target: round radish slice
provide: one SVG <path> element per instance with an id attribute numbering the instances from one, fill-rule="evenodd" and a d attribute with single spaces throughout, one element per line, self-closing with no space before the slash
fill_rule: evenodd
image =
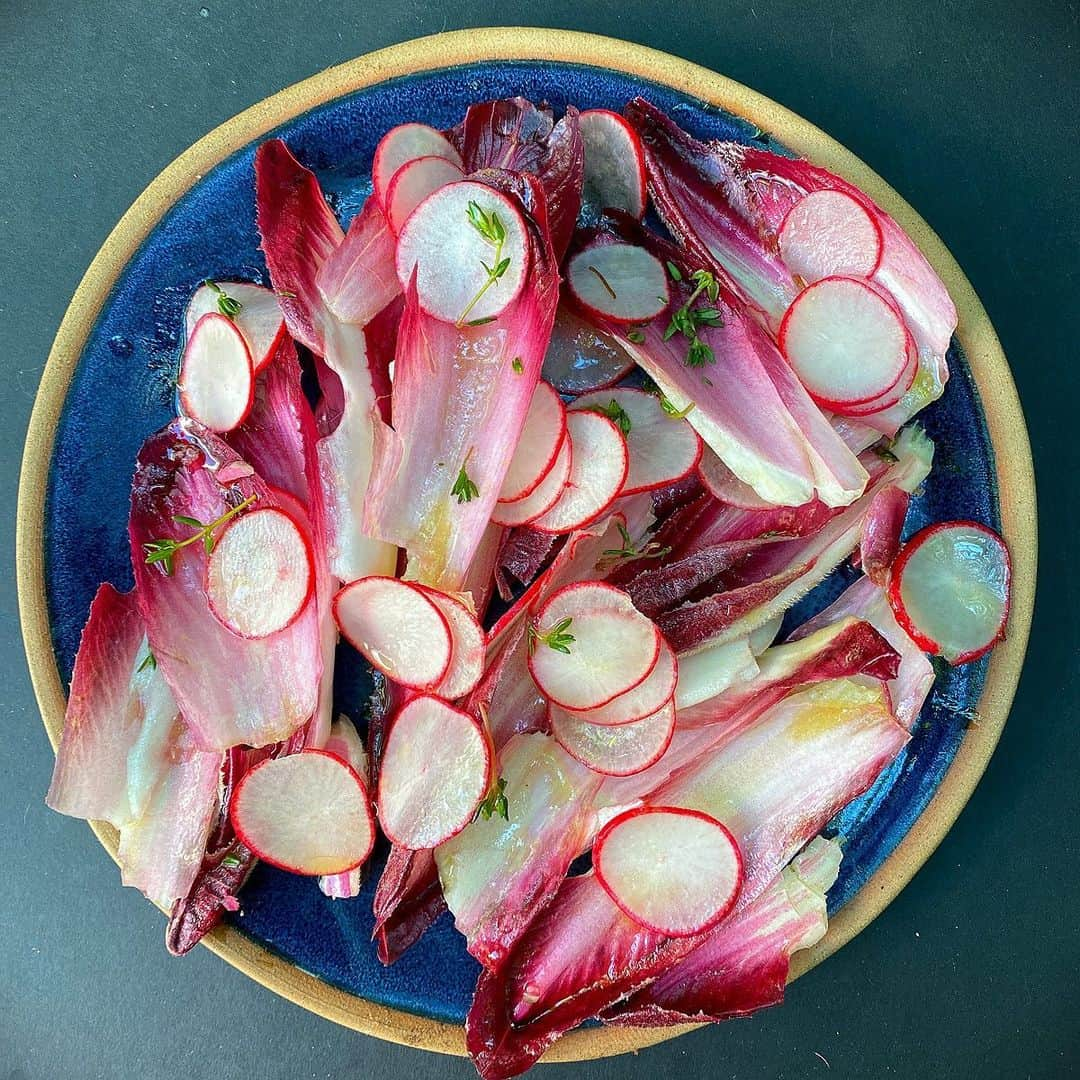
<path id="1" fill-rule="evenodd" d="M 253 404 L 254 376 L 251 354 L 243 336 L 232 320 L 218 313 L 210 313 L 199 319 L 188 340 L 181 359 L 177 385 L 179 401 L 184 414 L 213 431 L 221 433 L 231 431 L 245 420 Z"/>
<path id="2" fill-rule="evenodd" d="M 403 288 L 408 288 L 415 268 L 419 300 L 425 311 L 444 321 L 464 324 L 497 317 L 519 294 L 528 272 L 529 248 L 525 224 L 517 207 L 504 195 L 483 184 L 468 180 L 446 185 L 425 199 L 411 214 L 399 234 L 396 258 L 397 273 Z M 486 267 L 504 271 L 493 281 Z"/>
<path id="3" fill-rule="evenodd" d="M 655 317 L 668 306 L 669 286 L 665 269 L 658 259 L 641 247 L 619 242 L 595 244 L 573 255 L 567 267 L 567 284 L 575 300 L 587 313 L 621 323 L 645 322 Z"/>
<path id="4" fill-rule="evenodd" d="M 675 705 L 670 701 L 653 715 L 632 723 L 615 727 L 590 724 L 555 706 L 549 707 L 549 719 L 553 736 L 569 754 L 595 772 L 613 776 L 628 776 L 643 771 L 660 760 L 670 744 L 675 726 Z"/>
<path id="5" fill-rule="evenodd" d="M 393 843 L 415 850 L 432 848 L 456 834 L 470 822 L 489 787 L 491 767 L 491 745 L 485 730 L 473 717 L 436 697 L 422 695 L 411 700 L 398 712 L 387 732 L 379 776 L 377 801 L 379 818 L 384 832 Z"/>
<path id="6" fill-rule="evenodd" d="M 494 524 L 506 527 L 510 527 L 528 524 L 546 514 L 560 499 L 570 474 L 572 465 L 572 449 L 570 437 L 564 436 L 553 466 L 531 493 L 522 499 L 505 503 L 497 503 L 493 510 L 491 519 Z"/>
<path id="7" fill-rule="evenodd" d="M 304 875 L 333 875 L 353 870 L 365 861 L 374 845 L 375 831 L 367 790 L 358 774 L 338 756 L 321 750 L 306 750 L 298 754 L 266 759 L 247 772 L 237 785 L 229 806 L 230 818 L 237 837 L 261 859 L 284 870 Z"/>
<path id="8" fill-rule="evenodd" d="M 422 591 L 438 608 L 445 618 L 450 629 L 452 640 L 452 659 L 446 674 L 435 689 L 439 695 L 450 700 L 456 700 L 471 692 L 479 682 L 483 674 L 486 648 L 486 636 L 474 613 L 458 598 L 425 586 Z"/>
<path id="9" fill-rule="evenodd" d="M 678 676 L 678 665 L 674 652 L 662 638 L 657 661 L 651 673 L 637 686 L 602 706 L 586 711 L 565 714 L 592 726 L 620 726 L 644 720 L 661 710 L 672 698 L 675 692 Z"/>
<path id="10" fill-rule="evenodd" d="M 641 221 L 646 210 L 646 176 L 643 152 L 638 135 L 625 118 L 609 110 L 586 110 L 579 115 L 579 127 L 584 147 L 584 178 L 582 202 L 595 216 L 610 208 L 621 209 Z"/>
<path id="11" fill-rule="evenodd" d="M 444 135 L 430 126 L 419 123 L 408 123 L 394 128 L 383 137 L 376 149 L 372 167 L 373 192 L 385 208 L 390 185 L 396 173 L 408 162 L 414 159 L 435 156 L 449 161 L 461 169 L 462 163 L 460 155 Z"/>
<path id="12" fill-rule="evenodd" d="M 858 405 L 880 397 L 896 385 L 908 368 L 908 334 L 899 312 L 867 282 L 845 277 L 829 277 L 807 288 L 791 303 L 780 325 L 779 340 L 782 351 L 808 392 L 824 407 Z"/>
<path id="13" fill-rule="evenodd" d="M 412 159 L 400 167 L 391 180 L 386 197 L 386 215 L 389 226 L 395 234 L 399 233 L 405 222 L 416 207 L 431 194 L 450 183 L 464 179 L 464 171 L 452 161 L 440 156 L 427 156 Z"/>
<path id="14" fill-rule="evenodd" d="M 333 599 L 334 617 L 343 636 L 371 663 L 395 682 L 414 689 L 432 689 L 446 677 L 452 658 L 452 636 L 447 619 L 420 586 L 391 577 L 368 576 L 346 584 Z"/>
<path id="15" fill-rule="evenodd" d="M 619 495 L 624 496 L 654 489 L 680 480 L 694 470 L 702 454 L 703 443 L 699 436 L 686 420 L 672 417 L 665 413 L 658 398 L 641 390 L 625 388 L 615 388 L 582 396 L 573 404 L 572 409 L 599 411 L 613 419 L 624 435 L 629 455 L 628 474 Z"/>
<path id="16" fill-rule="evenodd" d="M 303 610 L 312 594 L 314 579 L 312 550 L 307 537 L 292 517 L 278 508 L 251 510 L 231 520 L 218 536 L 207 564 L 206 589 L 210 607 L 214 615 L 227 629 L 245 638 L 267 637 L 291 625 Z"/>
<path id="17" fill-rule="evenodd" d="M 500 502 L 512 502 L 525 498 L 534 492 L 553 467 L 566 435 L 566 409 L 557 392 L 547 383 L 540 381 L 535 388 L 522 431 L 499 495 Z"/>
<path id="18" fill-rule="evenodd" d="M 868 416 L 897 405 L 911 387 L 919 371 L 918 351 L 913 339 L 909 335 L 908 361 L 907 366 L 902 376 L 892 388 L 883 395 L 868 402 L 834 407 L 833 411 L 839 414 L 853 417 Z"/>
<path id="19" fill-rule="evenodd" d="M 552 594 L 531 623 L 529 667 L 536 685 L 547 698 L 564 709 L 579 712 L 597 708 L 638 686 L 652 671 L 657 662 L 662 639 L 655 625 L 637 611 L 626 593 L 602 582 L 573 582 Z"/>
<path id="20" fill-rule="evenodd" d="M 807 194 L 789 210 L 781 225 L 778 238 L 780 254 L 789 271 L 809 284 L 834 275 L 870 277 L 880 264 L 883 247 L 882 231 L 868 210 L 850 195 L 840 191 L 822 190 Z"/>
<path id="21" fill-rule="evenodd" d="M 772 509 L 775 505 L 762 498 L 747 484 L 739 479 L 725 464 L 711 448 L 705 447 L 698 465 L 698 474 L 704 487 L 716 499 L 734 507 L 753 510 Z"/>
<path id="22" fill-rule="evenodd" d="M 627 375 L 634 367 L 634 363 L 612 337 L 594 328 L 579 315 L 564 305 L 559 305 L 542 369 L 543 377 L 562 394 L 577 395 L 614 385 Z"/>
<path id="23" fill-rule="evenodd" d="M 284 319 L 277 296 L 268 288 L 244 282 L 215 282 L 204 284 L 197 289 L 190 300 L 185 316 L 186 334 L 189 338 L 200 318 L 209 313 L 223 314 L 222 305 L 234 300 L 241 308 L 233 317 L 233 321 L 247 342 L 256 375 L 270 362 L 285 331 Z"/>
<path id="24" fill-rule="evenodd" d="M 642 807 L 617 816 L 604 827 L 593 846 L 593 863 L 598 880 L 612 899 L 628 916 L 647 928 L 672 937 L 687 936 L 702 932 L 722 920 L 732 909 L 744 881 L 744 868 L 738 844 L 727 828 L 714 818 L 694 810 L 669 807 Z"/>
<path id="25" fill-rule="evenodd" d="M 627 475 L 629 462 L 626 442 L 617 426 L 605 416 L 592 412 L 576 411 L 567 415 L 567 435 L 571 450 L 570 470 L 563 491 L 551 508 L 532 522 L 534 527 L 543 531 L 559 533 L 581 528 L 597 519 L 614 501 L 621 491 Z"/>
<path id="26" fill-rule="evenodd" d="M 972 521 L 938 523 L 924 528 L 908 541 L 893 567 L 887 596 L 899 622 L 921 648 L 944 657 L 950 664 L 962 664 L 980 657 L 1005 636 L 1010 600 L 1011 562 L 1004 540 L 987 527 Z"/>

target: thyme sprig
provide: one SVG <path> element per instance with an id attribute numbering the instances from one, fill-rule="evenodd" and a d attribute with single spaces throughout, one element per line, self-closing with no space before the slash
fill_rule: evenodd
<path id="1" fill-rule="evenodd" d="M 571 651 L 569 646 L 575 642 L 576 638 L 567 632 L 572 624 L 573 618 L 567 617 L 559 622 L 546 633 L 542 633 L 531 623 L 528 628 L 529 649 L 530 653 L 535 653 L 537 646 L 543 644 L 556 651 L 569 655 Z"/>
<path id="2" fill-rule="evenodd" d="M 484 800 L 480 803 L 473 817 L 473 822 L 482 817 L 487 821 L 497 815 L 508 821 L 508 800 L 505 793 L 506 787 L 506 780 L 500 776 Z"/>
<path id="3" fill-rule="evenodd" d="M 194 543 L 201 541 L 207 554 L 212 553 L 215 543 L 214 532 L 253 503 L 259 498 L 256 492 L 235 507 L 231 508 L 211 523 L 204 523 L 193 517 L 182 515 L 174 515 L 173 522 L 198 530 L 190 536 L 181 540 L 173 538 L 163 538 L 143 542 L 142 546 L 146 554 L 145 563 L 149 565 L 160 564 L 166 575 L 171 576 L 175 569 L 175 558 L 178 551 Z"/>
<path id="4" fill-rule="evenodd" d="M 646 558 L 661 558 L 670 553 L 672 549 L 668 546 L 661 546 L 654 541 L 649 541 L 640 546 L 636 545 L 623 523 L 615 522 L 622 541 L 622 547 L 617 549 L 607 549 L 602 552 L 602 556 L 612 560 Z"/>
<path id="5" fill-rule="evenodd" d="M 632 428 L 632 421 L 629 415 L 616 399 L 612 398 L 607 405 L 600 404 L 589 406 L 587 410 L 605 416 L 614 422 L 624 436 L 628 435 Z"/>
<path id="6" fill-rule="evenodd" d="M 713 274 L 703 269 L 698 269 L 689 276 L 694 288 L 688 299 L 672 316 L 663 336 L 665 341 L 680 333 L 689 341 L 685 362 L 687 366 L 695 368 L 714 363 L 715 359 L 712 348 L 698 336 L 698 331 L 701 326 L 709 328 L 723 326 L 722 312 L 714 306 L 693 307 L 703 294 L 713 306 L 717 303 L 719 295 L 719 283 Z M 677 282 L 682 280 L 682 274 L 674 264 L 668 263 L 668 269 Z"/>
<path id="7" fill-rule="evenodd" d="M 221 314 L 234 321 L 241 312 L 243 307 L 241 302 L 227 293 L 217 283 L 210 279 L 205 279 L 204 284 L 216 294 L 216 300 L 218 309 Z"/>
<path id="8" fill-rule="evenodd" d="M 504 276 L 510 265 L 510 258 L 502 255 L 506 234 L 504 225 L 495 211 L 486 211 L 474 201 L 469 201 L 467 209 L 467 215 L 470 223 L 485 241 L 494 248 L 493 265 L 489 266 L 485 261 L 480 262 L 487 276 L 485 281 L 463 310 L 456 323 L 457 327 L 480 325 L 492 321 L 494 317 L 488 317 L 468 322 L 468 316 L 488 290 Z"/>

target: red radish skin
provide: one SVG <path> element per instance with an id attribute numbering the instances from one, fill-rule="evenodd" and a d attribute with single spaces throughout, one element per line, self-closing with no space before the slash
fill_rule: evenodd
<path id="1" fill-rule="evenodd" d="M 347 584 L 335 595 L 332 606 L 335 620 L 343 635 L 370 663 L 396 682 L 416 690 L 429 690 L 440 684 L 447 674 L 451 663 L 453 637 L 446 617 L 418 585 L 395 578 L 371 576 Z"/>
<path id="2" fill-rule="evenodd" d="M 561 393 L 575 396 L 615 385 L 634 369 L 634 363 L 615 340 L 592 325 L 564 303 L 558 308 L 542 370 L 543 377 Z"/>
<path id="3" fill-rule="evenodd" d="M 238 839 L 262 860 L 287 872 L 308 875 L 331 875 L 345 873 L 359 867 L 369 856 L 375 841 L 375 828 L 366 786 L 354 769 L 337 755 L 321 750 L 308 749 L 296 754 L 263 760 L 242 777 L 229 803 L 229 817 Z M 338 841 L 338 849 L 332 853 L 325 851 L 329 840 Z M 341 836 L 347 830 L 347 844 Z"/>
<path id="4" fill-rule="evenodd" d="M 606 776 L 623 777 L 643 772 L 662 758 L 671 743 L 675 728 L 674 702 L 670 701 L 653 715 L 628 724 L 615 727 L 589 724 L 554 705 L 549 706 L 549 722 L 556 740 L 570 755 L 593 771 Z"/>
<path id="5" fill-rule="evenodd" d="M 806 288 L 789 307 L 781 323 L 778 338 L 782 352 L 811 396 L 828 409 L 864 405 L 886 395 L 902 378 L 908 368 L 909 337 L 900 313 L 880 292 L 865 281 L 846 277 L 827 277 Z"/>
<path id="6" fill-rule="evenodd" d="M 663 264 L 645 249 L 635 245 L 612 241 L 600 241 L 574 254 L 567 265 L 566 278 L 568 289 L 575 302 L 589 316 L 617 323 L 628 324 L 647 322 L 661 313 L 669 305 L 670 291 L 668 277 Z"/>
<path id="7" fill-rule="evenodd" d="M 919 531 L 907 542 L 893 566 L 887 595 L 896 619 L 918 646 L 928 652 L 942 656 L 954 666 L 977 660 L 1005 638 L 1011 602 L 1011 561 L 1008 548 L 998 534 L 979 522 L 960 520 L 933 524 Z M 947 613 L 951 599 L 957 602 L 951 613 L 957 619 L 988 614 L 993 617 L 981 634 L 975 635 L 973 626 L 960 627 L 956 636 L 967 640 L 937 641 L 933 635 L 944 638 L 940 621 Z M 926 592 L 927 614 L 920 619 L 916 610 L 918 597 L 915 589 Z M 968 571 L 979 562 L 983 568 L 977 578 Z M 955 557 L 961 544 L 967 549 L 962 557 Z M 965 588 L 968 596 L 958 596 L 958 586 Z M 966 571 L 958 582 L 955 571 Z"/>
<path id="8" fill-rule="evenodd" d="M 701 459 L 704 445 L 696 431 L 683 419 L 672 417 L 665 413 L 657 397 L 640 390 L 619 387 L 582 396 L 571 406 L 575 410 L 612 410 L 612 403 L 624 412 L 630 430 L 624 432 L 629 460 L 627 477 L 620 492 L 621 497 L 661 488 L 679 481 L 693 472 Z"/>
<path id="9" fill-rule="evenodd" d="M 532 493 L 522 499 L 511 502 L 497 503 L 493 509 L 491 520 L 495 525 L 509 527 L 527 525 L 546 515 L 560 500 L 571 474 L 573 461 L 572 443 L 568 436 L 564 436 L 554 463 Z"/>
<path id="10" fill-rule="evenodd" d="M 526 498 L 534 492 L 554 466 L 566 436 L 566 409 L 558 393 L 546 382 L 540 381 L 535 388 L 523 428 L 500 492 L 499 502 L 512 502 Z"/>
<path id="11" fill-rule="evenodd" d="M 586 711 L 570 713 L 576 719 L 597 726 L 620 726 L 642 720 L 656 713 L 673 699 L 678 681 L 678 662 L 669 645 L 662 640 L 657 662 L 647 678 L 630 691 L 617 697 L 606 705 Z"/>
<path id="12" fill-rule="evenodd" d="M 529 269 L 529 239 L 521 212 L 509 197 L 480 182 L 463 181 L 443 186 L 417 206 L 400 232 L 396 255 L 396 270 L 403 290 L 409 287 L 415 270 L 419 302 L 424 311 L 438 319 L 462 325 L 497 317 L 516 300 L 525 284 Z M 470 207 L 473 203 L 486 214 L 496 215 L 506 235 L 500 246 L 486 239 L 470 220 Z M 493 267 L 507 260 L 505 273 L 485 289 L 490 277 L 484 266 Z"/>
<path id="13" fill-rule="evenodd" d="M 434 589 L 421 586 L 425 595 L 436 605 L 446 620 L 452 636 L 452 659 L 447 672 L 436 688 L 437 694 L 449 700 L 456 700 L 470 693 L 476 686 L 483 675 L 486 651 L 486 635 L 476 616 L 460 598 Z"/>
<path id="14" fill-rule="evenodd" d="M 395 235 L 399 233 L 413 210 L 431 194 L 450 183 L 464 179 L 462 168 L 452 161 L 440 156 L 426 156 L 412 159 L 400 167 L 391 180 L 386 197 L 386 217 L 390 228 Z"/>
<path id="15" fill-rule="evenodd" d="M 733 909 L 745 877 L 742 856 L 735 838 L 722 823 L 702 812 L 674 807 L 644 807 L 622 814 L 608 823 L 598 836 L 593 849 L 593 863 L 599 883 L 627 916 L 650 930 L 672 937 L 684 937 L 704 932 L 719 923 Z M 670 889 L 671 895 L 664 897 L 665 889 Z"/>
<path id="16" fill-rule="evenodd" d="M 209 313 L 200 319 L 193 330 L 181 358 L 177 386 L 179 402 L 184 414 L 216 433 L 228 432 L 243 423 L 252 408 L 254 397 L 254 373 L 251 354 L 245 339 L 232 320 L 218 313 Z"/>
<path id="17" fill-rule="evenodd" d="M 570 470 L 562 494 L 548 511 L 531 522 L 534 528 L 555 533 L 569 532 L 586 526 L 597 520 L 609 509 L 623 488 L 629 468 L 629 456 L 625 440 L 617 426 L 608 418 L 592 412 L 576 411 L 567 415 L 567 432 L 571 455 Z"/>
<path id="18" fill-rule="evenodd" d="M 254 508 L 230 521 L 218 535 L 206 567 L 206 591 L 211 611 L 224 627 L 246 639 L 267 637 L 292 625 L 304 610 L 314 591 L 314 556 L 310 537 L 298 521 L 280 508 Z"/>
<path id="19" fill-rule="evenodd" d="M 662 639 L 655 625 L 635 609 L 627 593 L 601 581 L 574 582 L 552 593 L 532 621 L 528 666 L 536 685 L 547 698 L 564 709 L 581 712 L 601 707 L 635 688 L 649 676 L 658 661 Z M 567 653 L 548 644 L 554 629 L 570 620 L 566 630 L 572 637 Z"/>
<path id="20" fill-rule="evenodd" d="M 756 494 L 751 486 L 738 479 L 711 448 L 705 447 L 697 468 L 697 472 L 703 486 L 714 499 L 736 508 L 750 510 L 773 510 L 774 505 Z"/>
<path id="21" fill-rule="evenodd" d="M 874 415 L 897 405 L 912 386 L 919 371 L 919 357 L 913 338 L 908 337 L 908 359 L 906 368 L 898 382 L 882 396 L 862 404 L 841 406 L 832 410 L 842 415 L 855 418 Z"/>
<path id="22" fill-rule="evenodd" d="M 579 115 L 579 126 L 584 147 L 583 202 L 595 216 L 610 208 L 621 209 L 641 221 L 646 209 L 646 174 L 643 152 L 638 134 L 622 115 L 606 110 L 586 110 Z"/>
<path id="23" fill-rule="evenodd" d="M 372 167 L 372 178 L 375 195 L 383 206 L 387 205 L 390 187 L 394 177 L 405 164 L 417 158 L 436 156 L 445 159 L 461 169 L 462 165 L 461 156 L 442 133 L 427 125 L 419 123 L 407 123 L 394 128 L 384 136 L 376 149 Z"/>
<path id="24" fill-rule="evenodd" d="M 393 843 L 413 850 L 430 849 L 454 836 L 469 824 L 490 786 L 493 754 L 490 739 L 482 724 L 474 717 L 431 695 L 419 695 L 408 702 L 393 719 L 386 734 L 379 775 L 377 805 L 382 830 Z"/>
<path id="25" fill-rule="evenodd" d="M 880 265 L 884 243 L 881 227 L 864 205 L 847 192 L 833 190 L 819 190 L 808 194 L 790 208 L 779 229 L 778 242 L 780 255 L 790 272 L 810 284 L 830 276 L 872 277 Z"/>
<path id="26" fill-rule="evenodd" d="M 241 304 L 240 312 L 232 319 L 247 342 L 252 359 L 254 375 L 258 375 L 272 360 L 286 331 L 284 319 L 280 304 L 273 290 L 254 284 L 242 282 L 220 281 L 200 286 L 191 297 L 185 316 L 186 337 L 190 337 L 199 319 L 209 313 L 221 313 L 219 303 L 222 293 Z"/>

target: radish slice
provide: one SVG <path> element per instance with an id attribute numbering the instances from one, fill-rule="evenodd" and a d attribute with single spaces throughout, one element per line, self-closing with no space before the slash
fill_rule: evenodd
<path id="1" fill-rule="evenodd" d="M 567 433 L 571 451 L 570 471 L 563 492 L 548 511 L 531 523 L 543 531 L 561 533 L 584 527 L 594 521 L 609 508 L 621 491 L 628 472 L 629 459 L 625 440 L 616 425 L 608 418 L 592 412 L 570 412 L 567 417 Z"/>
<path id="2" fill-rule="evenodd" d="M 442 321 L 466 324 L 497 317 L 519 295 L 528 273 L 529 243 L 521 213 L 509 198 L 486 185 L 468 180 L 446 185 L 425 199 L 412 213 L 399 234 L 396 261 L 397 272 L 403 288 L 408 288 L 415 268 L 420 302 L 425 311 Z M 501 243 L 486 236 L 475 226 L 473 205 L 505 234 Z M 490 287 L 487 266 L 496 269 L 503 264 L 507 268 Z"/>
<path id="3" fill-rule="evenodd" d="M 437 686 L 446 677 L 452 658 L 452 634 L 446 617 L 418 585 L 390 577 L 368 576 L 347 584 L 333 598 L 334 617 L 343 635 L 368 661 L 394 681 L 411 688 L 425 690 Z"/>
<path id="4" fill-rule="evenodd" d="M 452 161 L 440 156 L 426 156 L 409 160 L 395 173 L 387 191 L 386 202 L 386 215 L 390 228 L 395 234 L 399 233 L 414 209 L 430 195 L 450 183 L 464 179 L 465 174 L 461 168 Z"/>
<path id="5" fill-rule="evenodd" d="M 969 520 L 932 524 L 911 537 L 894 565 L 887 597 L 899 622 L 921 648 L 945 658 L 950 664 L 962 664 L 981 657 L 998 641 L 1004 639 L 1010 604 L 1011 562 L 1004 540 L 987 527 Z"/>
<path id="6" fill-rule="evenodd" d="M 191 297 L 185 316 L 186 336 L 190 337 L 200 318 L 209 313 L 221 313 L 223 297 L 240 304 L 240 310 L 232 319 L 247 342 L 256 375 L 271 361 L 285 329 L 284 318 L 276 294 L 266 287 L 243 282 L 215 282 L 200 286 Z"/>
<path id="7" fill-rule="evenodd" d="M 586 110 L 579 115 L 579 127 L 584 147 L 584 176 L 582 202 L 595 215 L 609 208 L 621 209 L 641 221 L 646 210 L 646 171 L 640 138 L 628 121 L 619 114 L 606 110 Z"/>
<path id="8" fill-rule="evenodd" d="M 206 589 L 210 607 L 215 617 L 228 629 L 244 638 L 264 638 L 289 626 L 300 616 L 312 594 L 314 583 L 313 553 L 308 538 L 291 516 L 278 508 L 251 510 L 231 520 L 217 538 L 206 567 Z"/>
<path id="9" fill-rule="evenodd" d="M 764 510 L 773 509 L 775 505 L 760 497 L 748 484 L 740 481 L 711 448 L 705 447 L 698 465 L 698 475 L 704 487 L 716 499 L 728 505 L 743 509 L 754 510 Z"/>
<path id="10" fill-rule="evenodd" d="M 470 822 L 489 787 L 492 755 L 490 740 L 478 720 L 436 697 L 424 695 L 412 699 L 398 712 L 387 732 L 379 776 L 377 801 L 380 824 L 390 841 L 413 850 L 433 848 L 456 834 Z"/>
<path id="11" fill-rule="evenodd" d="M 562 394 L 577 395 L 614 385 L 627 375 L 634 367 L 634 363 L 609 335 L 602 333 L 565 305 L 559 305 L 543 365 L 542 376 Z"/>
<path id="12" fill-rule="evenodd" d="M 457 597 L 421 585 L 425 595 L 435 604 L 446 620 L 451 633 L 452 643 L 452 659 L 446 674 L 435 689 L 438 694 L 450 700 L 456 700 L 471 692 L 479 682 L 483 674 L 486 649 L 486 636 L 477 618 L 464 602 Z"/>
<path id="13" fill-rule="evenodd" d="M 661 710 L 672 698 L 675 692 L 678 678 L 678 664 L 674 653 L 662 638 L 661 645 L 656 664 L 648 676 L 632 690 L 620 695 L 605 705 L 587 711 L 568 714 L 574 718 L 594 726 L 620 726 L 644 720 Z"/>
<path id="14" fill-rule="evenodd" d="M 865 403 L 848 405 L 834 409 L 837 413 L 851 417 L 869 416 L 897 405 L 913 384 L 919 370 L 919 362 L 918 351 L 913 339 L 909 337 L 908 360 L 906 369 L 896 384 L 882 396 Z"/>
<path id="15" fill-rule="evenodd" d="M 252 408 L 254 391 L 254 375 L 251 354 L 245 339 L 232 320 L 218 313 L 210 313 L 202 317 L 195 326 L 187 342 L 181 359 L 177 387 L 180 404 L 184 414 L 213 431 L 221 433 L 230 431 L 243 422 Z"/>
<path id="16" fill-rule="evenodd" d="M 743 861 L 737 842 L 727 828 L 713 817 L 698 811 L 671 807 L 644 807 L 627 812 L 611 820 L 600 833 L 593 848 L 593 863 L 599 883 L 628 916 L 649 929 L 675 938 L 702 932 L 722 920 L 734 905 L 744 881 Z"/>
<path id="17" fill-rule="evenodd" d="M 780 254 L 789 271 L 809 284 L 834 275 L 871 277 L 880 264 L 883 247 L 882 231 L 868 210 L 851 195 L 841 191 L 819 190 L 806 195 L 789 210 L 780 227 L 778 239 Z"/>
<path id="18" fill-rule="evenodd" d="M 356 772 L 338 756 L 319 750 L 306 750 L 300 753 L 264 760 L 242 776 L 229 805 L 230 818 L 237 837 L 261 859 L 281 869 L 304 875 L 333 875 L 348 872 L 365 862 L 374 845 L 375 829 L 366 787 Z"/>
<path id="19" fill-rule="evenodd" d="M 505 503 L 497 503 L 493 510 L 491 519 L 494 524 L 509 527 L 528 524 L 542 517 L 559 502 L 571 473 L 572 463 L 572 450 L 571 441 L 568 435 L 563 439 L 553 465 L 531 494 L 522 499 Z"/>
<path id="20" fill-rule="evenodd" d="M 882 396 L 897 384 L 908 367 L 908 335 L 900 313 L 868 283 L 852 278 L 829 277 L 802 291 L 789 307 L 780 326 L 779 341 L 782 351 L 808 392 L 825 408 L 864 404 Z"/>
<path id="21" fill-rule="evenodd" d="M 569 289 L 575 300 L 588 314 L 621 323 L 645 322 L 659 315 L 669 304 L 669 285 L 666 272 L 660 261 L 643 248 L 625 242 L 596 243 L 572 256 L 568 264 L 566 278 Z"/>
<path id="22" fill-rule="evenodd" d="M 625 388 L 615 388 L 582 396 L 573 404 L 573 409 L 600 410 L 616 421 L 626 440 L 629 458 L 628 474 L 620 493 L 624 496 L 658 488 L 682 479 L 694 470 L 702 454 L 703 443 L 696 431 L 683 419 L 672 417 L 665 413 L 658 398 L 641 390 Z"/>
<path id="23" fill-rule="evenodd" d="M 655 625 L 636 610 L 626 593 L 602 582 L 573 582 L 552 594 L 530 625 L 529 670 L 542 693 L 561 708 L 578 712 L 598 708 L 641 684 L 657 664 L 662 639 Z"/>
<path id="24" fill-rule="evenodd" d="M 548 384 L 541 380 L 534 390 L 525 422 L 499 495 L 500 502 L 512 502 L 525 498 L 534 492 L 554 466 L 566 436 L 566 409 L 558 393 Z"/>
<path id="25" fill-rule="evenodd" d="M 670 701 L 653 715 L 629 724 L 614 727 L 591 724 L 553 705 L 549 710 L 549 720 L 553 734 L 561 746 L 574 758 L 595 772 L 612 776 L 629 776 L 643 771 L 661 759 L 670 744 L 675 726 L 675 707 Z"/>
<path id="26" fill-rule="evenodd" d="M 462 165 L 461 156 L 445 136 L 434 128 L 420 123 L 408 123 L 394 128 L 385 135 L 376 148 L 372 168 L 372 177 L 374 192 L 381 205 L 387 207 L 389 188 L 396 173 L 408 162 L 414 159 L 435 156 L 449 161 L 460 169 Z"/>

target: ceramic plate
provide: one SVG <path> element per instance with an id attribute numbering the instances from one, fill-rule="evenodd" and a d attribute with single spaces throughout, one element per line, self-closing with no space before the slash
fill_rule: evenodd
<path id="1" fill-rule="evenodd" d="M 906 227 L 946 282 L 961 314 L 949 360 L 952 376 L 944 397 L 920 417 L 938 446 L 935 466 L 909 517 L 910 530 L 939 518 L 973 518 L 1002 531 L 1013 553 L 1015 590 L 1009 639 L 987 660 L 942 673 L 906 750 L 878 783 L 834 824 L 847 838 L 840 879 L 830 894 L 831 929 L 815 950 L 799 954 L 793 973 L 805 971 L 853 936 L 887 905 L 939 842 L 973 789 L 999 736 L 1016 684 L 1028 633 L 1035 575 L 1034 492 L 1027 438 L 1013 383 L 988 318 L 959 268 L 927 226 L 879 177 L 817 129 L 765 98 L 716 74 L 639 46 L 570 32 L 504 29 L 460 32 L 400 45 L 338 67 L 273 97 L 222 126 L 178 159 L 143 194 L 110 236 L 79 287 L 58 334 L 35 406 L 23 468 L 18 553 L 23 625 L 30 664 L 46 727 L 55 745 L 62 724 L 64 693 L 88 607 L 99 581 L 131 587 L 126 525 L 129 482 L 136 451 L 144 437 L 168 420 L 185 303 L 194 286 L 206 277 L 267 280 L 254 223 L 252 164 L 255 145 L 268 135 L 282 136 L 299 159 L 316 172 L 344 223 L 368 195 L 371 155 L 383 132 L 409 119 L 448 128 L 476 100 L 520 94 L 537 101 L 620 110 L 633 95 L 646 95 L 697 136 L 752 141 L 804 155 L 857 183 Z M 213 950 L 269 987 L 308 1008 L 365 1032 L 423 1048 L 463 1053 L 463 1022 L 478 970 L 446 916 L 393 968 L 381 968 L 370 943 L 372 878 L 359 900 L 330 902 L 311 880 L 260 866 L 243 892 L 243 912 L 207 940 Z M 633 1030 L 592 1028 L 565 1037 L 548 1057 L 576 1059 L 622 1052 L 667 1038 L 681 1029 Z M 367 679 L 357 663 L 346 663 L 335 687 L 341 708 L 358 714 Z M 799 620 L 829 601 L 846 581 L 838 572 L 791 615 Z M 94 831 L 113 855 L 116 833 L 101 824 Z"/>

